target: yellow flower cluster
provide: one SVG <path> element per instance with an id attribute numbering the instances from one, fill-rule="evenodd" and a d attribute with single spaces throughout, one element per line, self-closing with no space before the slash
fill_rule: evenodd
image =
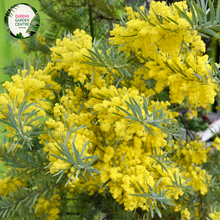
<path id="1" fill-rule="evenodd" d="M 48 75 L 49 72 L 53 70 L 53 66 L 54 64 L 50 62 L 47 65 L 44 70 L 39 69 L 36 72 L 33 67 L 34 66 L 30 66 L 30 70 L 24 70 L 13 76 L 12 77 L 13 82 L 6 81 L 3 86 L 7 92 L 0 94 L 0 100 L 1 106 L 5 113 L 9 113 L 8 107 L 6 106 L 10 105 L 12 109 L 13 104 L 15 108 L 14 111 L 14 115 L 18 115 L 18 109 L 22 102 L 27 101 L 30 103 L 36 103 L 40 107 L 36 110 L 39 110 L 38 115 L 46 116 L 46 111 L 50 110 L 51 108 L 50 104 L 49 104 L 48 100 L 53 100 L 55 96 L 53 91 L 57 92 L 61 89 L 60 85 L 52 79 L 52 75 Z M 8 136 L 12 138 L 15 130 L 6 125 L 6 129 L 9 131 Z M 24 113 L 30 112 L 36 109 L 36 106 L 32 105 L 27 109 Z M 0 114 L 0 118 L 3 119 L 5 118 L 5 114 L 1 112 Z M 34 118 L 32 116 L 29 121 Z M 29 129 L 28 127 L 24 130 Z M 37 123 L 37 121 L 34 122 Z"/>
<path id="2" fill-rule="evenodd" d="M 43 219 L 46 220 L 54 220 L 58 219 L 60 211 L 58 207 L 62 205 L 61 204 L 60 201 L 59 203 L 60 197 L 57 193 L 53 198 L 49 200 L 50 201 L 43 199 L 45 198 L 40 198 L 40 199 L 36 213 L 37 217 L 39 218 L 46 214 L 47 214 L 47 217 Z"/>
<path id="3" fill-rule="evenodd" d="M 46 45 L 46 38 L 44 37 L 40 34 L 38 34 L 36 38 L 37 38 L 40 43 L 40 44 L 45 45 Z"/>
<path id="4" fill-rule="evenodd" d="M 203 143 L 200 141 L 195 140 L 188 143 L 187 143 L 184 141 L 182 141 L 178 144 L 174 144 L 174 148 L 176 151 L 174 156 L 173 157 L 174 160 L 179 162 L 177 163 L 187 168 L 189 168 L 192 164 L 199 165 L 205 163 L 207 160 L 207 154 L 210 150 L 210 148 L 204 148 L 205 143 Z"/>
<path id="5" fill-rule="evenodd" d="M 85 98 L 85 95 L 83 90 L 79 87 L 75 87 L 73 90 L 73 91 L 70 89 L 66 89 L 65 94 L 66 92 L 65 96 L 62 96 L 60 101 L 65 107 L 67 110 L 67 107 L 73 111 L 71 112 L 77 113 L 80 109 L 80 112 L 85 112 L 85 108 L 83 108 L 83 102 Z M 54 109 L 55 112 L 59 110 Z M 58 113 L 57 116 L 60 114 L 57 112 Z M 68 102 L 68 107 L 67 105 Z"/>
<path id="6" fill-rule="evenodd" d="M 73 185 L 70 180 L 68 185 L 76 190 L 83 189 L 88 190 L 90 194 L 94 193 L 106 182 L 111 179 L 108 185 L 110 193 L 119 203 L 123 203 L 126 210 L 133 210 L 138 207 L 148 210 L 149 208 L 148 204 L 144 202 L 145 198 L 135 197 L 131 195 L 141 191 L 139 184 L 144 188 L 146 192 L 149 192 L 148 184 L 153 188 L 158 180 L 162 177 L 162 182 L 157 186 L 160 188 L 170 189 L 169 199 L 173 196 L 176 200 L 183 194 L 182 190 L 175 187 L 171 189 L 169 187 L 174 179 L 174 172 L 177 176 L 181 175 L 179 169 L 174 167 L 167 167 L 167 173 L 162 168 L 151 156 L 156 154 L 149 153 L 156 148 L 159 154 L 163 152 L 159 149 L 167 144 L 166 139 L 167 135 L 158 128 L 149 125 L 155 136 L 152 136 L 148 131 L 147 135 L 144 126 L 137 121 L 130 126 L 131 119 L 124 119 L 125 113 L 116 107 L 119 106 L 130 113 L 133 113 L 125 103 L 129 101 L 129 97 L 139 101 L 141 106 L 143 103 L 143 99 L 139 94 L 138 90 L 130 89 L 116 89 L 113 85 L 108 88 L 104 87 L 91 89 L 90 98 L 84 103 L 87 108 L 87 112 L 82 112 L 77 115 L 72 112 L 65 118 L 67 111 L 67 102 L 72 100 L 63 95 L 63 105 L 56 104 L 54 108 L 54 116 L 56 120 L 50 118 L 46 123 L 49 129 L 54 133 L 55 139 L 61 142 L 61 136 L 65 137 L 72 124 L 76 122 L 76 126 L 86 125 L 88 129 L 81 129 L 71 135 L 68 145 L 69 150 L 72 154 L 72 137 L 76 134 L 75 145 L 79 152 L 81 152 L 83 144 L 90 138 L 90 148 L 93 152 L 93 155 L 99 155 L 99 161 L 93 166 L 102 172 L 95 180 L 87 175 L 88 182 L 79 176 Z M 53 174 L 62 169 L 67 169 L 68 177 L 72 174 L 71 181 L 77 173 L 70 164 L 54 157 L 48 156 L 51 163 L 50 169 Z M 47 134 L 40 135 L 43 144 L 45 139 L 49 142 L 44 147 L 45 152 L 61 156 L 60 152 L 58 151 L 56 142 Z M 166 110 L 170 103 L 158 102 L 156 110 L 163 107 Z M 152 101 L 149 105 L 149 114 L 152 110 L 156 103 Z M 102 193 L 104 189 L 100 188 L 99 192 Z M 91 155 L 86 150 L 86 156 Z M 93 116 L 92 112 L 99 112 Z M 173 117 L 171 113 L 166 117 Z M 158 177 L 153 177 L 156 172 Z M 183 176 L 181 183 L 185 181 Z"/>
<path id="7" fill-rule="evenodd" d="M 55 63 L 55 67 L 54 67 L 57 71 L 64 70 L 68 75 L 73 77 L 73 81 L 79 83 L 85 87 L 84 89 L 90 89 L 98 87 L 98 88 L 102 88 L 103 86 L 107 86 L 106 80 L 102 77 L 106 72 L 106 68 L 100 68 L 94 69 L 93 67 L 83 63 L 89 60 L 83 55 L 89 56 L 88 49 L 92 49 L 92 38 L 88 35 L 82 29 L 81 31 L 77 29 L 74 33 L 74 35 L 69 35 L 66 37 L 64 37 L 62 41 L 59 39 L 56 40 L 56 46 L 51 48 L 52 53 L 51 56 L 51 61 Z M 81 90 L 78 87 L 73 91 L 79 93 L 77 96 L 86 92 Z M 93 77 L 93 82 L 90 86 L 90 82 Z M 79 101 L 83 102 L 85 97 Z M 109 78 L 108 76 L 104 78 Z M 71 94 L 67 96 L 68 98 Z M 67 91 L 70 92 L 70 90 Z M 76 104 L 79 105 L 79 103 Z"/>
<path id="8" fill-rule="evenodd" d="M 73 112 L 70 112 L 70 108 L 67 110 L 64 106 L 57 103 L 54 108 L 54 119 L 50 118 L 46 123 L 47 127 L 52 131 L 54 131 L 54 138 L 51 137 L 48 133 L 40 135 L 40 139 L 41 139 L 40 143 L 44 144 L 46 139 L 48 141 L 47 145 L 44 147 L 44 151 L 54 155 L 62 156 L 58 149 L 59 147 L 54 139 L 55 138 L 58 142 L 63 142 L 63 138 L 66 139 L 66 144 L 69 149 L 71 154 L 73 153 L 72 148 L 72 142 L 75 135 L 75 145 L 77 150 L 81 153 L 83 146 L 88 140 L 93 138 L 94 134 L 90 130 L 86 128 L 86 129 L 82 128 L 75 132 L 70 135 L 69 139 L 67 139 L 67 134 L 70 129 L 75 122 L 77 127 L 81 126 L 85 124 L 89 126 L 92 118 L 90 114 L 86 113 L 82 113 L 78 115 Z M 52 166 L 50 167 L 51 173 L 55 173 L 62 169 L 66 169 L 66 173 L 70 168 L 69 173 L 76 174 L 75 170 L 70 163 L 68 163 L 49 155 L 49 159 Z M 84 156 L 91 156 L 91 154 L 87 151 L 90 147 L 91 143 L 84 152 Z M 71 180 L 73 180 L 69 182 L 69 186 L 75 186 L 72 182 L 76 176 L 72 174 Z M 68 110 L 69 112 L 68 117 L 64 117 L 66 116 Z"/>
<path id="9" fill-rule="evenodd" d="M 210 213 L 209 215 L 211 219 L 212 220 L 220 220 L 220 212 L 216 212 L 216 210 L 214 213 Z"/>
<path id="10" fill-rule="evenodd" d="M 135 12 L 129 7 L 126 9 L 128 14 L 128 21 L 125 28 L 116 24 L 115 29 L 110 33 L 114 36 L 110 39 L 117 45 L 124 44 L 123 50 L 127 52 L 131 51 L 136 52 L 137 56 L 144 65 L 137 69 L 134 74 L 134 79 L 131 84 L 147 95 L 153 95 L 155 92 L 160 93 L 165 87 L 169 87 L 170 98 L 172 103 L 177 103 L 181 104 L 186 96 L 188 97 L 188 103 L 193 105 L 206 107 L 207 102 L 214 103 L 214 98 L 216 94 L 217 84 L 211 83 L 211 79 L 207 67 L 208 56 L 201 53 L 205 51 L 205 45 L 197 31 L 192 31 L 187 20 L 181 17 L 175 7 L 168 7 L 165 2 L 157 2 L 151 1 L 148 20 L 144 20 L 139 13 Z M 145 82 L 151 79 L 156 80 L 155 88 L 148 88 L 145 86 Z M 180 8 L 187 8 L 186 2 L 173 3 Z M 201 78 L 205 79 L 205 74 L 209 80 L 207 84 L 202 83 Z M 157 18 L 155 12 L 162 20 L 162 24 L 158 24 Z M 143 57 L 150 60 L 148 62 L 144 61 Z M 192 15 L 189 11 L 187 16 L 191 17 Z M 181 45 L 184 42 L 181 53 L 180 51 Z M 194 76 L 198 73 L 199 77 Z"/>
<path id="11" fill-rule="evenodd" d="M 181 211 L 181 220 L 186 220 L 190 219 L 190 215 L 191 216 L 189 211 L 186 207 L 185 209 Z"/>
<path id="12" fill-rule="evenodd" d="M 173 151 L 173 159 L 175 161 L 184 168 L 182 171 L 185 178 L 187 178 L 191 179 L 188 183 L 188 185 L 192 185 L 196 190 L 200 191 L 202 195 L 206 194 L 208 191 L 207 186 L 207 182 L 210 180 L 211 176 L 207 174 L 205 170 L 201 169 L 199 165 L 203 164 L 207 162 L 207 154 L 211 149 L 210 147 L 204 148 L 205 143 L 196 140 L 188 143 L 184 141 L 174 144 L 173 149 L 173 150 L 168 145 L 167 148 Z"/>
<path id="13" fill-rule="evenodd" d="M 4 174 L 4 179 L 1 179 L 0 177 L 0 195 L 3 196 L 8 196 L 9 194 L 9 192 L 15 192 L 15 190 L 18 186 L 22 186 L 24 185 L 20 180 L 16 178 L 12 178 L 11 176 L 7 176 L 5 172 Z"/>
<path id="14" fill-rule="evenodd" d="M 52 47 L 51 49 L 52 53 L 51 56 L 51 60 L 52 62 L 56 62 L 56 69 L 59 70 L 63 69 L 66 73 L 67 72 L 69 76 L 74 76 L 74 81 L 77 82 L 77 81 L 84 82 L 86 78 L 86 74 L 91 74 L 93 68 L 81 63 L 82 61 L 86 61 L 86 59 L 82 56 L 88 54 L 88 52 L 86 48 L 91 49 L 92 49 L 92 43 L 91 38 L 90 36 L 85 34 L 85 31 L 79 31 L 78 29 L 74 32 L 74 36 L 72 37 L 68 35 L 68 37 L 64 37 L 62 41 L 59 39 L 56 40 L 56 47 Z"/>
<path id="15" fill-rule="evenodd" d="M 213 143 L 213 145 L 219 152 L 220 150 L 220 138 L 216 137 Z"/>

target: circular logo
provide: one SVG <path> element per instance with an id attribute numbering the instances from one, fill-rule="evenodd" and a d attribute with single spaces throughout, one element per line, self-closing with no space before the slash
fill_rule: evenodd
<path id="1" fill-rule="evenodd" d="M 18 3 L 20 4 L 13 5 L 6 13 L 4 21 L 5 25 L 6 28 L 10 35 L 11 35 L 16 38 L 23 39 L 27 38 L 35 34 L 37 31 L 39 27 L 40 23 L 40 18 L 38 13 L 36 9 L 29 5 L 24 3 Z"/>

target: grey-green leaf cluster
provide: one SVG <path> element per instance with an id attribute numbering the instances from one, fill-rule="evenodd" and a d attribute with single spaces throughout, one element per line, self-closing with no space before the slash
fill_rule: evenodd
<path id="1" fill-rule="evenodd" d="M 141 107 L 140 104 L 133 98 L 129 98 L 129 102 L 125 101 L 129 109 L 131 109 L 132 113 L 130 113 L 122 107 L 118 106 L 116 107 L 119 109 L 127 115 L 128 116 L 124 116 L 125 119 L 127 119 L 131 120 L 130 124 L 137 122 L 142 124 L 144 126 L 146 133 L 149 132 L 153 137 L 154 135 L 152 131 L 148 125 L 159 128 L 163 131 L 167 133 L 172 133 L 172 131 L 168 129 L 166 125 L 172 124 L 173 120 L 174 119 L 168 118 L 167 119 L 167 115 L 170 113 L 166 111 L 164 111 L 163 107 L 159 109 L 157 109 L 158 102 L 153 106 L 153 110 L 151 114 L 148 108 L 148 104 L 149 100 L 148 99 L 147 101 L 145 97 L 142 97 L 143 101 L 143 105 Z"/>
<path id="2" fill-rule="evenodd" d="M 68 142 L 70 138 L 71 133 L 72 133 L 83 127 L 83 126 L 73 129 L 75 125 L 76 124 L 74 124 L 67 133 L 66 138 L 64 138 L 60 133 L 61 137 L 61 140 L 63 140 L 63 142 L 58 142 L 55 137 L 54 132 L 53 135 L 48 127 L 47 129 L 48 133 L 54 140 L 56 144 L 54 145 L 62 156 L 54 155 L 56 154 L 51 154 L 51 156 L 56 157 L 56 158 L 68 163 L 71 165 L 69 168 L 63 169 L 62 169 L 57 172 L 52 176 L 56 176 L 59 175 L 57 182 L 58 183 L 64 175 L 66 170 L 66 169 L 70 169 L 72 167 L 74 167 L 76 173 L 73 182 L 74 183 L 80 174 L 87 182 L 87 179 L 85 175 L 87 173 L 95 179 L 94 173 L 99 175 L 100 173 L 97 169 L 93 168 L 92 164 L 100 157 L 95 155 L 91 156 L 84 156 L 85 149 L 86 149 L 89 143 L 89 141 L 87 141 L 84 145 L 81 154 L 78 150 L 75 145 L 75 141 L 76 135 L 74 135 L 72 142 L 72 155 L 67 145 Z M 74 174 L 72 172 L 65 185 L 66 187 Z M 46 139 L 44 143 L 47 143 Z M 48 169 L 48 166 L 44 167 Z"/>

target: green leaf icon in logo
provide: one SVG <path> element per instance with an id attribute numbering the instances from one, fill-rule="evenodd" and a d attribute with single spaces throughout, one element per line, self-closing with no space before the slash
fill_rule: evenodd
<path id="1" fill-rule="evenodd" d="M 36 14 L 33 19 L 32 19 L 28 28 L 26 32 L 27 33 L 32 33 L 30 32 L 35 33 L 36 33 L 39 27 L 40 23 L 40 17 L 38 13 L 36 13 Z"/>
<path id="2" fill-rule="evenodd" d="M 21 39 L 25 39 L 25 38 L 20 31 L 16 36 L 17 38 Z"/>

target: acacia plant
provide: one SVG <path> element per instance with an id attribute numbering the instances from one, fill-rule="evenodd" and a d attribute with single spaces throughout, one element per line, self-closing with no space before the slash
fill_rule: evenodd
<path id="1" fill-rule="evenodd" d="M 192 110 L 213 102 L 219 87 L 219 66 L 205 55 L 205 44 L 200 37 L 220 37 L 217 33 L 220 29 L 220 19 L 219 6 L 216 13 L 210 0 L 208 10 L 204 0 L 200 2 L 179 2 L 168 6 L 165 2 L 152 2 L 149 11 L 142 7 L 133 11 L 131 7 L 126 7 L 127 16 L 122 25 L 116 23 L 109 40 L 92 41 L 91 37 L 82 30 L 75 30 L 73 34 L 69 33 L 62 39 L 56 39 L 56 45 L 50 48 L 51 55 L 44 69 L 35 63 L 19 71 L 12 78 L 12 82 L 3 83 L 5 90 L 0 97 L 1 109 L 0 120 L 2 124 L 6 124 L 7 139 L 1 144 L 0 158 L 7 166 L 8 170 L 3 180 L 0 180 L 0 215 L 2 219 L 12 218 L 17 219 L 121 219 L 218 219 L 220 214 L 219 196 L 219 161 L 220 139 L 215 138 L 213 146 L 207 147 L 199 140 L 188 142 L 179 140 L 177 114 L 170 106 L 175 103 L 180 104 L 187 101 Z M 164 92 L 168 96 L 161 96 Z"/>

